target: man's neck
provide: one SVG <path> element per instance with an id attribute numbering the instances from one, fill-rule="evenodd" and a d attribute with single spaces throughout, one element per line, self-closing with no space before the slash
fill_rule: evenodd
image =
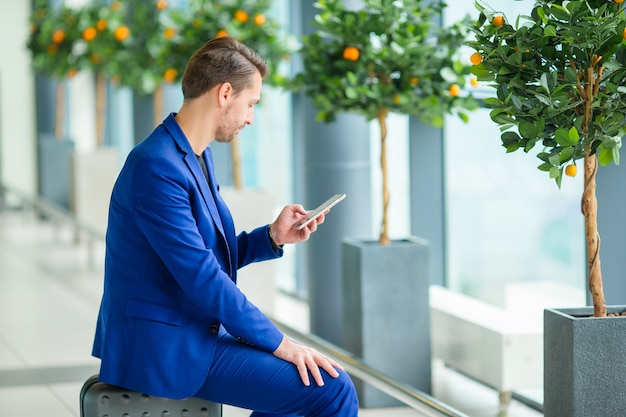
<path id="1" fill-rule="evenodd" d="M 201 155 L 206 148 L 214 139 L 215 135 L 215 130 L 211 121 L 210 112 L 196 100 L 202 100 L 198 99 L 184 103 L 175 117 L 176 120 L 191 146 L 196 155 Z"/>

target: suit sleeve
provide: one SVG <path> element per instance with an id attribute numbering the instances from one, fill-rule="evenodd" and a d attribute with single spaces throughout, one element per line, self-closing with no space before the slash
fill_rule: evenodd
<path id="1" fill-rule="evenodd" d="M 209 317 L 218 320 L 228 332 L 272 353 L 282 341 L 283 336 L 279 329 L 256 307 L 246 297 L 222 269 L 215 252 L 223 243 L 216 229 L 208 234 L 200 235 L 191 202 L 192 191 L 197 185 L 190 175 L 184 175 L 186 167 L 179 158 L 178 164 L 171 159 L 149 155 L 143 157 L 137 164 L 131 180 L 131 192 L 133 196 L 132 213 L 136 223 L 162 261 L 169 274 L 178 283 L 186 297 L 190 300 Z"/>

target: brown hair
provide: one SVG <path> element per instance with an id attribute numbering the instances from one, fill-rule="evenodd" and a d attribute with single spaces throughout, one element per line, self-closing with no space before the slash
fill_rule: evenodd
<path id="1" fill-rule="evenodd" d="M 258 70 L 262 78 L 266 77 L 269 71 L 266 62 L 254 51 L 245 45 L 230 37 L 220 37 L 208 41 L 192 55 L 187 64 L 182 79 L 182 92 L 185 100 L 197 98 L 213 87 L 227 81 L 232 85 L 234 92 L 238 93 L 252 84 L 252 75 Z"/>

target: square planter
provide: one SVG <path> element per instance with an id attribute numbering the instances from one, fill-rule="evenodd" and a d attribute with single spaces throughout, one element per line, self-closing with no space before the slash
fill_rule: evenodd
<path id="1" fill-rule="evenodd" d="M 593 307 L 584 308 L 548 309 L 544 310 L 544 417 L 621 417 L 625 415 L 626 405 L 626 317 L 593 318 Z M 609 313 L 626 311 L 626 306 L 607 307 Z"/>
<path id="2" fill-rule="evenodd" d="M 429 394 L 431 390 L 431 354 L 429 288 L 430 283 L 428 262 L 429 254 L 429 243 L 416 237 L 403 240 L 395 240 L 389 245 L 382 245 L 375 241 L 362 241 L 346 239 L 342 242 L 342 255 L 344 307 L 344 348 L 363 360 L 364 363 L 394 378 Z M 365 408 L 399 406 L 404 405 L 377 389 L 357 379 L 355 383 L 361 406 Z"/>
<path id="3" fill-rule="evenodd" d="M 73 152 L 70 159 L 71 189 L 70 207 L 77 220 L 99 232 L 104 236 L 106 232 L 110 199 L 112 191 L 120 169 L 120 158 L 119 151 L 114 148 L 100 148 L 87 152 Z"/>
<path id="4" fill-rule="evenodd" d="M 39 175 L 39 192 L 42 197 L 58 206 L 66 209 L 70 209 L 70 159 L 71 155 L 74 151 L 74 142 L 68 138 L 56 139 L 51 135 L 40 133 L 38 141 Z"/>
<path id="5" fill-rule="evenodd" d="M 258 189 L 247 189 L 237 190 L 233 188 L 222 187 L 219 192 L 227 204 L 233 217 L 237 233 L 248 231 L 273 221 L 275 217 L 275 198 L 271 192 Z M 256 262 L 238 270 L 237 277 L 237 284 L 251 301 L 264 312 L 271 315 L 275 314 L 276 284 L 275 279 L 277 267 L 275 262 L 269 261 L 267 262 Z"/>

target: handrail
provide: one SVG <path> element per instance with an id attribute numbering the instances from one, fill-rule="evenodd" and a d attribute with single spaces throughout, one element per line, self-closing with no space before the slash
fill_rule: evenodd
<path id="1" fill-rule="evenodd" d="M 293 339 L 304 343 L 314 348 L 338 362 L 342 363 L 346 371 L 351 375 L 377 388 L 415 410 L 429 417 L 468 417 L 468 416 L 421 391 L 404 383 L 400 382 L 381 372 L 368 366 L 359 360 L 350 353 L 314 335 L 303 333 L 285 324 L 274 318 L 270 318 L 284 334 Z M 40 197 L 33 197 L 14 188 L 0 184 L 0 198 L 7 192 L 15 195 L 47 215 L 55 217 L 70 224 L 77 229 L 89 235 L 91 239 L 104 241 L 103 234 L 90 226 L 78 220 L 63 208 Z"/>
<path id="2" fill-rule="evenodd" d="M 305 334 L 289 326 L 270 316 L 270 318 L 285 335 L 295 340 L 303 343 L 316 349 L 344 366 L 346 372 L 379 389 L 394 398 L 429 417 L 468 417 L 467 415 L 447 405 L 427 394 L 413 387 L 398 381 L 383 373 L 363 363 L 350 353 L 313 334 Z"/>
<path id="3" fill-rule="evenodd" d="M 22 202 L 25 202 L 42 213 L 52 217 L 57 218 L 69 224 L 76 229 L 86 234 L 91 238 L 104 241 L 104 234 L 95 228 L 79 220 L 64 208 L 44 198 L 30 195 L 15 188 L 0 183 L 0 196 L 4 193 L 12 194 L 19 198 Z"/>

